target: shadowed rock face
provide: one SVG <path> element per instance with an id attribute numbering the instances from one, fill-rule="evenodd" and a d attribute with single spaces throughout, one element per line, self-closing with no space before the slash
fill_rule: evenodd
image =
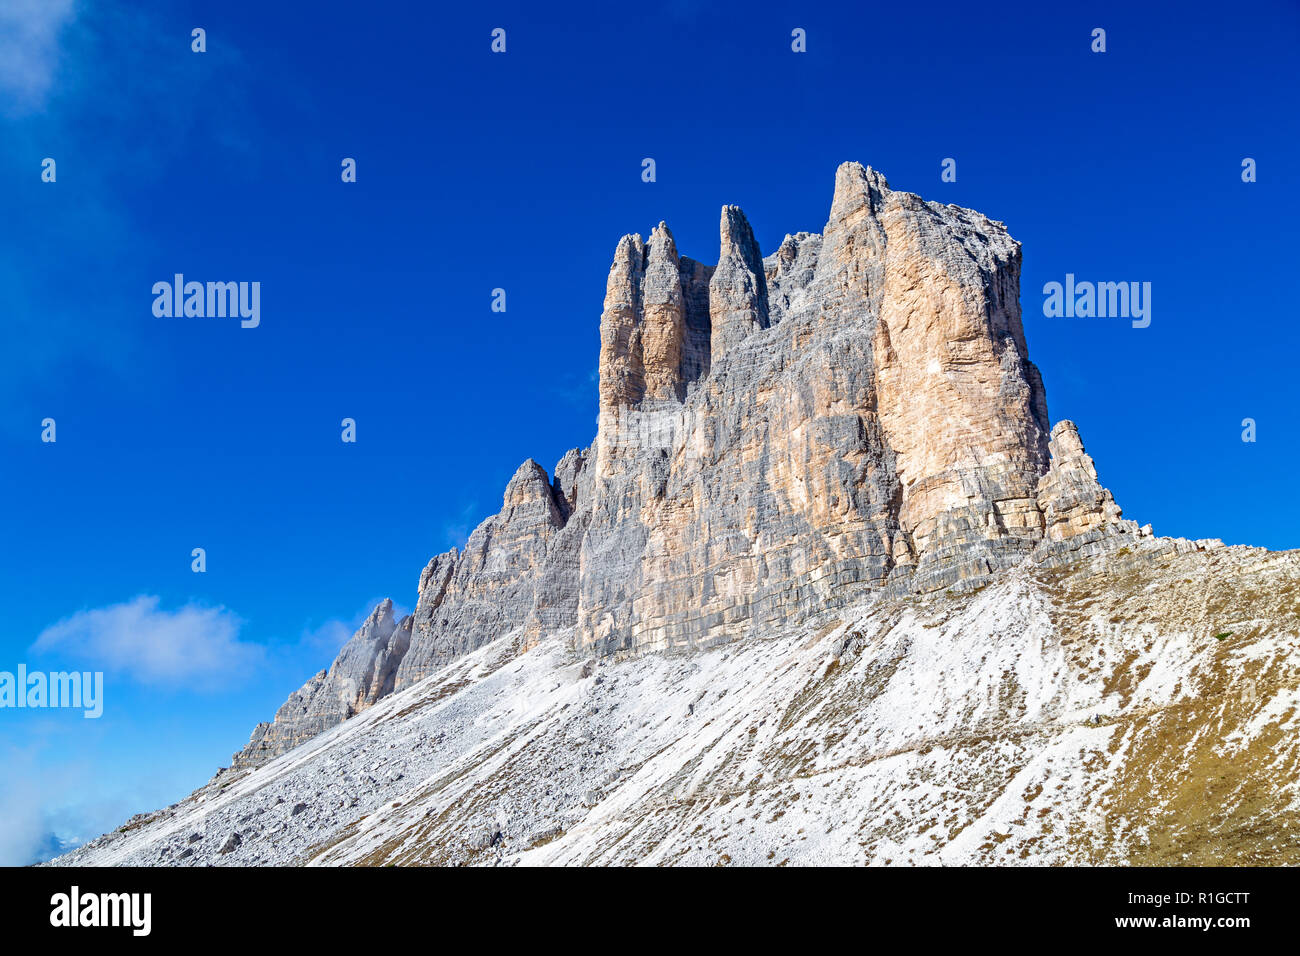
<path id="1" fill-rule="evenodd" d="M 839 167 L 824 234 L 798 233 L 765 259 L 741 209 L 722 207 L 718 266 L 710 267 L 680 255 L 667 225 L 619 240 L 608 277 L 600 328 L 598 432 L 592 447 L 567 453 L 551 478 L 531 459 L 509 481 L 501 511 L 476 528 L 464 548 L 433 557 L 421 576 L 415 613 L 399 624 L 369 620 L 331 668 L 306 683 L 236 759 L 240 764 L 261 762 L 505 634 L 527 649 L 549 634 L 572 628 L 575 647 L 606 655 L 699 647 L 800 620 L 878 591 L 899 594 L 968 589 L 1027 559 L 1051 567 L 1097 551 L 1116 536 L 1150 536 L 1120 515 L 1070 422 L 1059 423 L 1049 440 L 1044 384 L 1028 357 L 1019 304 L 1020 248 L 1001 224 L 975 212 L 890 190 L 884 176 L 855 162 Z M 1183 541 L 1178 550 L 1210 546 Z"/>
<path id="2" fill-rule="evenodd" d="M 377 700 L 393 692 L 397 668 L 409 648 L 412 620 L 409 616 L 398 622 L 394 620 L 392 600 L 384 599 L 371 613 L 352 638 L 344 646 L 329 669 L 319 672 L 281 706 L 272 723 L 257 724 L 248 746 L 233 758 L 235 767 L 255 766 L 338 724 L 373 705 Z"/>
<path id="3" fill-rule="evenodd" d="M 501 511 L 472 532 L 463 552 L 437 556 L 424 571 L 414 617 L 411 648 L 398 669 L 396 682 L 399 689 L 420 680 L 455 657 L 525 623 L 534 606 L 542 570 L 566 520 L 565 512 L 544 469 L 531 459 L 522 464 L 507 486 Z"/>
<path id="4" fill-rule="evenodd" d="M 475 529 L 464 549 L 434 556 L 421 574 L 415 612 L 394 625 L 391 600 L 382 601 L 327 672 L 318 673 L 282 706 L 271 724 L 258 724 L 246 749 L 234 756 L 234 766 L 256 766 L 365 709 L 380 697 L 415 683 L 463 653 L 517 628 L 535 636 L 572 626 L 576 606 L 577 542 L 582 520 L 569 521 L 582 495 L 583 454 L 575 450 L 564 456 L 553 484 L 542 467 L 530 460 L 522 464 L 507 486 L 501 511 Z"/>

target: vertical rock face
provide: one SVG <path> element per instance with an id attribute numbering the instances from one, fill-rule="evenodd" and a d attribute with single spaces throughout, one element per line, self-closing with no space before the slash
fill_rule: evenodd
<path id="1" fill-rule="evenodd" d="M 680 263 L 673 237 L 662 221 L 652 233 L 646 249 L 647 263 L 644 275 L 642 333 L 643 367 L 646 399 L 680 401 L 684 396 L 684 385 L 681 366 L 685 336 L 685 304 L 680 272 Z"/>
<path id="2" fill-rule="evenodd" d="M 569 451 L 557 466 L 552 488 L 553 495 L 565 523 L 554 536 L 539 570 L 520 640 L 521 650 L 532 646 L 543 636 L 572 627 L 576 624 L 580 570 L 581 544 L 588 521 L 592 471 L 586 467 L 589 453 L 575 449 Z"/>
<path id="3" fill-rule="evenodd" d="M 1109 491 L 1100 485 L 1093 459 L 1086 453 L 1074 422 L 1062 421 L 1052 430 L 1050 443 L 1051 467 L 1038 483 L 1038 502 L 1046 525 L 1046 537 L 1051 541 L 1063 541 L 1119 521 L 1122 512 Z"/>
<path id="4" fill-rule="evenodd" d="M 1060 565 L 1079 554 L 1096 553 L 1106 539 L 1117 535 L 1148 536 L 1149 529 L 1139 530 L 1137 522 L 1121 520 L 1122 512 L 1109 491 L 1100 484 L 1093 459 L 1086 453 L 1074 422 L 1062 420 L 1052 429 L 1050 442 L 1051 466 L 1038 482 L 1037 503 L 1044 520 L 1045 534 L 1036 556 L 1038 563 Z"/>
<path id="5" fill-rule="evenodd" d="M 1102 487 L 1071 423 L 1058 425 L 1050 444 L 1042 378 L 1028 357 L 1019 304 L 1020 249 L 999 221 L 890 189 L 882 174 L 854 162 L 838 168 L 825 231 L 788 236 L 765 260 L 743 211 L 723 206 L 716 268 L 680 255 L 668 225 L 619 240 L 607 280 L 600 330 L 598 431 L 592 447 L 567 453 L 552 479 L 531 459 L 510 480 L 500 512 L 475 529 L 464 549 L 436 556 L 425 568 L 413 617 L 389 628 L 390 643 L 367 659 L 347 651 L 327 674 L 313 678 L 260 733 L 262 758 L 306 732 L 356 712 L 378 689 L 409 686 L 473 648 L 510 633 L 524 649 L 548 633 L 573 628 L 575 645 L 604 655 L 704 646 L 855 601 L 871 590 L 905 593 L 971 586 L 1026 558 L 1059 562 L 1117 533 L 1137 534 Z"/>
<path id="6" fill-rule="evenodd" d="M 711 361 L 711 282 L 716 270 L 679 255 L 671 232 L 663 221 L 652 232 L 648 243 L 639 234 L 624 236 L 618 244 L 608 278 L 605 302 L 600 325 L 601 348 L 599 361 L 601 409 L 614 409 L 641 405 L 644 398 L 652 404 L 681 403 L 693 384 L 709 372 Z"/>
<path id="7" fill-rule="evenodd" d="M 1036 483 L 1048 464 L 1046 404 L 1040 377 L 1028 360 L 1018 304 L 1019 248 L 999 222 L 890 190 L 882 175 L 853 162 L 839 168 L 825 234 L 790 236 L 764 261 L 743 212 L 731 206 L 722 209 L 719 262 L 709 282 L 710 356 L 708 372 L 675 408 L 603 387 L 591 519 L 584 541 L 577 640 L 605 653 L 693 646 L 742 635 L 751 629 L 841 603 L 874 586 L 929 590 L 980 579 L 1023 558 L 1043 535 Z M 601 362 L 602 384 L 619 382 L 622 362 Z M 607 309 L 606 326 L 622 320 Z"/>
<path id="8" fill-rule="evenodd" d="M 600 356 L 600 392 L 602 404 L 615 405 L 640 401 L 645 391 L 642 338 L 643 288 L 646 249 L 640 235 L 630 235 L 619 241 L 609 275 L 600 326 L 601 349 Z"/>
<path id="9" fill-rule="evenodd" d="M 681 379 L 687 389 L 710 372 L 711 364 L 710 284 L 715 268 L 682 256 L 679 261 L 679 271 L 684 300 L 684 338 L 681 363 Z"/>
<path id="10" fill-rule="evenodd" d="M 769 327 L 768 300 L 765 273 L 758 245 L 748 221 L 739 207 L 729 205 L 722 208 L 720 227 L 721 246 L 718 264 L 709 285 L 712 360 L 716 362 L 754 331 Z"/>
<path id="11" fill-rule="evenodd" d="M 899 521 L 919 557 L 917 570 L 927 590 L 1009 566 L 1042 536 L 1042 524 L 1036 502 L 1036 482 L 1047 466 L 1047 408 L 1040 375 L 1028 359 L 1019 306 L 1020 249 L 1001 225 L 973 212 L 925 203 L 908 193 L 885 193 L 875 220 L 884 235 L 882 290 L 874 349 L 878 367 L 878 402 L 885 439 L 894 450 L 903 491 Z"/>

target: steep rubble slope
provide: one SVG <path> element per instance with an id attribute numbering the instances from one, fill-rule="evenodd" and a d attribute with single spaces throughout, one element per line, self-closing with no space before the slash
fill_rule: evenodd
<path id="1" fill-rule="evenodd" d="M 56 862 L 68 864 L 762 863 L 991 864 L 1048 863 L 1300 863 L 1300 665 L 1295 628 L 1300 605 L 1300 555 L 1240 547 L 1188 552 L 1151 537 L 1133 536 L 1062 568 L 1027 561 L 980 590 L 893 598 L 880 594 L 797 625 L 697 652 L 597 659 L 574 654 L 571 631 L 552 634 L 521 655 L 513 631 L 259 768 L 227 773 L 179 804 L 143 817 Z"/>

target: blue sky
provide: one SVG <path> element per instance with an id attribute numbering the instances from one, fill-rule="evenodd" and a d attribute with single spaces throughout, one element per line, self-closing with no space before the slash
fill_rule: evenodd
<path id="1" fill-rule="evenodd" d="M 714 262 L 720 205 L 742 205 L 766 253 L 788 232 L 823 228 L 837 163 L 853 158 L 883 171 L 893 187 L 984 211 L 1024 244 L 1022 296 L 1031 357 L 1043 371 L 1052 419 L 1073 418 L 1125 515 L 1167 533 L 1284 548 L 1300 546 L 1300 515 L 1288 505 L 1300 447 L 1295 407 L 1298 103 L 1296 5 L 1265 0 L 1241 11 L 1182 3 L 943 5 L 604 4 L 581 11 L 494 4 L 321 4 L 299 13 L 263 3 L 9 2 L 0 14 L 0 500 L 0 668 L 105 670 L 105 715 L 0 710 L 0 863 L 30 860 L 57 838 L 81 840 L 199 786 L 340 644 L 379 597 L 410 607 L 421 567 L 498 508 L 505 482 L 525 457 L 552 464 L 595 434 L 598 325 L 606 274 L 618 236 L 668 221 L 684 254 Z M 237 320 L 155 318 L 151 286 L 179 272 L 191 279 L 261 281 L 261 326 L 242 330 Z M 1042 317 L 1042 286 L 1069 272 L 1081 279 L 1152 282 L 1152 323 Z M 357 183 L 340 182 L 342 157 L 358 160 Z M 489 52 L 492 28 L 507 29 L 507 53 Z M 342 418 L 357 420 L 357 444 L 340 442 Z M 207 53 L 191 53 L 191 28 L 207 30 Z M 1241 182 L 1242 158 L 1257 160 L 1258 182 Z M 206 548 L 207 573 L 191 572 L 192 548 Z M 940 182 L 943 158 L 957 159 L 957 182 Z M 45 417 L 57 420 L 57 443 L 39 441 Z M 790 51 L 793 28 L 807 30 L 807 53 Z M 1093 28 L 1107 30 L 1107 52 L 1090 52 Z M 42 158 L 57 160 L 57 182 L 41 182 Z M 656 159 L 657 182 L 641 182 L 642 158 Z M 1257 420 L 1257 442 L 1240 440 L 1245 417 Z M 507 290 L 507 312 L 490 311 L 496 287 Z"/>

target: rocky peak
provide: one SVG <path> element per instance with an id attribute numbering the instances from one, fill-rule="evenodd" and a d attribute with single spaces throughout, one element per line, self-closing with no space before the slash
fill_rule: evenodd
<path id="1" fill-rule="evenodd" d="M 262 723 L 255 728 L 247 746 L 232 759 L 235 767 L 255 766 L 348 719 L 394 691 L 398 666 L 409 648 L 412 620 L 409 615 L 400 622 L 395 621 L 391 599 L 386 598 L 378 603 L 352 637 L 344 646 L 328 670 L 319 672 L 281 706 L 271 723 Z"/>
<path id="2" fill-rule="evenodd" d="M 737 344 L 756 330 L 768 327 L 769 321 L 767 285 L 761 254 L 748 220 L 738 206 L 722 206 L 720 225 L 720 248 L 719 261 L 709 285 L 711 334 L 711 361 L 715 364 Z"/>
<path id="3" fill-rule="evenodd" d="M 1045 524 L 1045 537 L 1051 541 L 1062 541 L 1082 535 L 1096 536 L 1105 526 L 1119 524 L 1122 512 L 1109 491 L 1100 484 L 1093 459 L 1086 453 L 1074 421 L 1062 420 L 1052 428 L 1050 442 L 1051 462 L 1049 470 L 1039 479 L 1037 499 Z"/>
<path id="4" fill-rule="evenodd" d="M 660 222 L 645 243 L 639 235 L 625 236 L 618 244 L 607 282 L 607 290 L 600 324 L 601 344 L 599 367 L 601 409 L 616 411 L 622 409 L 682 402 L 693 383 L 707 373 L 711 365 L 710 282 L 716 270 L 678 254 L 674 238 L 666 223 Z"/>
<path id="5" fill-rule="evenodd" d="M 685 385 L 681 368 L 685 331 L 685 302 L 680 271 L 680 261 L 672 235 L 665 223 L 661 222 L 653 231 L 647 247 L 647 262 L 642 293 L 643 308 L 641 337 L 646 399 L 680 401 L 684 396 Z"/>
<path id="6" fill-rule="evenodd" d="M 551 483 L 546 470 L 530 457 L 521 464 L 508 483 L 503 498 L 503 510 L 542 504 L 553 507 L 555 503 L 553 497 Z M 562 524 L 564 519 L 557 517 L 557 523 Z"/>
<path id="7" fill-rule="evenodd" d="M 640 234 L 625 236 L 619 241 L 607 280 L 604 308 L 600 326 L 601 342 L 599 387 L 602 405 L 616 406 L 640 402 L 645 390 L 641 337 L 643 279 L 645 263 L 645 245 Z"/>
<path id="8" fill-rule="evenodd" d="M 853 161 L 840 164 L 836 171 L 833 196 L 828 223 L 832 226 L 853 225 L 860 216 L 875 216 L 882 206 L 885 198 L 890 191 L 884 175 L 869 167 Z"/>
<path id="9" fill-rule="evenodd" d="M 586 453 L 580 449 L 570 449 L 556 466 L 552 487 L 552 495 L 566 522 L 577 506 L 579 498 L 579 477 L 586 462 Z"/>
<path id="10" fill-rule="evenodd" d="M 362 625 L 359 634 L 370 635 L 381 633 L 390 633 L 396 625 L 393 614 L 394 605 L 390 598 L 384 598 L 375 607 Z"/>
<path id="11" fill-rule="evenodd" d="M 821 235 L 803 232 L 792 235 L 787 234 L 775 253 L 764 259 L 764 269 L 769 295 L 769 322 L 776 325 L 786 316 L 808 309 L 818 260 L 823 242 Z"/>

